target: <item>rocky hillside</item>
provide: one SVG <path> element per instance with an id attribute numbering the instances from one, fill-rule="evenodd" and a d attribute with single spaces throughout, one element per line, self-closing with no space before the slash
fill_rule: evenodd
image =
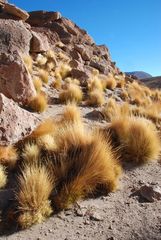
<path id="1" fill-rule="evenodd" d="M 161 87 L 161 76 L 157 76 L 159 77 L 154 77 L 142 79 L 141 82 L 145 84 L 147 86 L 151 88 L 156 88 L 160 89 Z"/>
<path id="2" fill-rule="evenodd" d="M 103 45 L 98 46 L 85 30 L 79 28 L 75 23 L 61 16 L 60 12 L 53 12 L 37 11 L 28 13 L 21 9 L 4 1 L 0 0 L 0 162 L 0 235 L 2 239 L 16 231 L 10 238 L 15 239 L 51 239 L 127 239 L 160 239 L 160 205 L 161 195 L 159 174 L 160 170 L 160 160 L 161 142 L 160 138 L 161 120 L 161 94 L 159 90 L 151 89 L 132 78 L 127 76 L 117 68 L 116 63 L 112 61 L 107 47 Z M 32 231 L 16 232 L 20 229 L 26 229 L 37 223 L 41 223 L 51 216 L 50 221 L 38 226 Z M 93 206 L 82 206 L 79 200 L 85 200 L 85 204 L 95 202 L 101 208 L 98 214 Z M 53 236 L 46 236 L 49 232 Z M 104 215 L 104 220 L 100 215 Z M 65 219 L 68 214 L 69 219 Z"/>
<path id="3" fill-rule="evenodd" d="M 153 76 L 148 73 L 141 71 L 134 71 L 132 72 L 127 72 L 125 73 L 129 76 L 133 76 L 137 78 L 137 79 L 141 79 L 150 78 Z"/>

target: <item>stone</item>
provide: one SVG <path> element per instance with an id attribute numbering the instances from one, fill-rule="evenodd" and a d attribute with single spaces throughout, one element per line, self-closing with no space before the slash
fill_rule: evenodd
<path id="1" fill-rule="evenodd" d="M 21 140 L 25 137 L 29 135 L 38 125 L 39 124 L 39 120 L 36 114 L 31 113 L 25 110 L 20 107 L 12 100 L 6 97 L 1 93 L 0 96 L 0 145 L 11 145 L 16 143 Z"/>
<path id="2" fill-rule="evenodd" d="M 70 55 L 73 60 L 78 60 L 76 61 L 82 62 L 82 58 L 79 52 L 74 49 L 73 48 L 70 52 Z"/>
<path id="3" fill-rule="evenodd" d="M 90 51 L 90 50 L 87 46 L 85 47 L 86 46 L 76 44 L 74 48 L 75 48 L 75 50 L 79 52 L 81 56 L 84 61 L 89 61 L 91 59 L 92 55 L 92 51 Z"/>
<path id="4" fill-rule="evenodd" d="M 76 60 L 71 60 L 69 63 L 69 64 L 71 67 L 72 68 L 82 71 L 84 71 L 83 64 L 82 64 Z"/>
<path id="5" fill-rule="evenodd" d="M 0 19 L 0 52 L 6 52 L 4 53 L 18 51 L 23 53 L 24 54 L 28 54 L 30 49 L 30 43 L 32 36 L 32 35 L 28 28 L 27 30 L 27 25 L 26 25 L 21 21 L 16 21 L 12 19 Z"/>
<path id="6" fill-rule="evenodd" d="M 51 30 L 52 31 L 56 32 L 59 36 L 62 42 L 62 43 L 66 44 L 70 44 L 68 43 L 72 42 L 72 34 L 69 33 L 64 26 L 57 22 L 53 22 L 53 23 L 49 25 L 49 26 Z"/>
<path id="7" fill-rule="evenodd" d="M 32 36 L 30 48 L 30 52 L 38 53 L 43 52 L 44 52 L 48 51 L 50 47 L 49 48 L 49 44 L 46 35 L 45 37 L 42 33 L 38 32 L 37 33 L 33 31 L 32 32 Z"/>
<path id="8" fill-rule="evenodd" d="M 72 69 L 70 75 L 71 73 L 72 78 L 76 78 L 76 79 L 80 80 L 80 82 L 81 86 L 85 86 L 83 85 L 87 84 L 87 81 L 89 77 L 89 75 L 84 71 L 77 69 L 73 68 L 75 69 Z"/>
<path id="9" fill-rule="evenodd" d="M 52 31 L 48 28 L 42 27 L 33 27 L 31 28 L 33 32 L 37 33 L 38 35 L 40 34 L 43 38 L 44 39 L 46 38 L 48 42 L 50 49 L 53 49 L 53 46 L 57 44 L 60 40 L 59 36 L 56 32 Z"/>
<path id="10" fill-rule="evenodd" d="M 45 25 L 61 18 L 61 13 L 59 12 L 55 12 L 39 11 L 31 11 L 33 12 L 29 12 L 29 17 L 27 21 L 27 23 L 28 23 L 32 26 L 41 27 Z"/>
<path id="11" fill-rule="evenodd" d="M 85 216 L 87 212 L 87 208 L 85 207 L 78 207 L 76 208 L 75 209 L 75 214 L 80 217 L 81 217 Z"/>
<path id="12" fill-rule="evenodd" d="M 36 91 L 34 87 L 32 79 L 20 55 L 16 52 L 12 53 L 14 54 L 0 53 L 0 92 L 7 96 L 7 97 L 11 98 L 15 101 L 23 105 L 27 105 L 30 100 L 30 99 L 36 95 Z"/>
<path id="13" fill-rule="evenodd" d="M 6 3 L 5 3 L 3 7 L 3 11 L 6 13 L 11 15 L 17 17 L 17 18 L 22 20 L 25 21 L 29 18 L 29 14 L 25 11 L 19 8 L 12 4 Z"/>
<path id="14" fill-rule="evenodd" d="M 100 62 L 92 60 L 90 62 L 90 66 L 97 69 L 97 71 L 98 69 L 100 73 L 101 72 L 103 74 L 107 75 L 109 72 L 108 65 L 106 61 L 102 61 Z"/>
<path id="15" fill-rule="evenodd" d="M 110 57 L 108 49 L 105 45 L 94 45 L 93 48 L 93 54 L 97 56 L 99 56 L 106 59 L 107 60 L 109 60 Z"/>
<path id="16" fill-rule="evenodd" d="M 96 221 L 102 221 L 104 219 L 96 212 L 92 212 L 90 215 L 90 219 Z"/>
<path id="17" fill-rule="evenodd" d="M 137 189 L 137 193 L 145 199 L 150 202 L 153 202 L 157 200 L 161 200 L 161 188 L 157 185 L 146 185 L 142 186 L 138 191 Z"/>

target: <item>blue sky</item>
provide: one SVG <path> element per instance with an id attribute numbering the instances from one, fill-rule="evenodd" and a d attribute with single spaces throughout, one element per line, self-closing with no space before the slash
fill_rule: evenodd
<path id="1" fill-rule="evenodd" d="M 106 44 L 110 50 L 113 62 L 115 60 L 122 71 L 131 71 L 140 70 L 148 72 L 154 76 L 161 75 L 161 0 L 9 0 L 10 3 L 13 3 L 22 8 L 28 11 L 37 10 L 41 10 L 60 11 L 62 15 L 72 20 L 81 27 L 87 30 L 89 34 L 93 37 L 97 44 Z"/>

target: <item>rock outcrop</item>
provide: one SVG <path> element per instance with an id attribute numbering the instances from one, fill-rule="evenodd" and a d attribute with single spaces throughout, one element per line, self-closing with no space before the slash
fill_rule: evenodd
<path id="1" fill-rule="evenodd" d="M 21 108 L 12 100 L 7 98 L 2 94 L 0 94 L 0 145 L 8 145 L 13 144 L 24 138 L 26 136 L 30 134 L 38 124 L 39 122 L 38 117 L 34 114 L 27 111 Z"/>
<path id="2" fill-rule="evenodd" d="M 36 93 L 31 77 L 22 59 L 18 54 L 19 53 L 15 52 L 11 54 L 1 53 L 0 56 L 0 92 L 7 96 L 7 97 L 11 98 L 15 101 L 23 105 L 27 104 L 28 102 Z"/>

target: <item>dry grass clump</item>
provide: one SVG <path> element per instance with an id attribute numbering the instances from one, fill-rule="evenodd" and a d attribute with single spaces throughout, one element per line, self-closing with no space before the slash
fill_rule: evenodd
<path id="1" fill-rule="evenodd" d="M 62 130 L 59 136 L 58 145 L 60 149 L 66 151 L 66 159 L 64 163 L 62 171 L 64 176 L 65 181 L 58 192 L 57 196 L 54 197 L 54 204 L 60 209 L 65 208 L 79 199 L 84 198 L 92 194 L 100 193 L 106 194 L 111 191 L 115 191 L 118 185 L 118 179 L 121 173 L 121 168 L 119 164 L 115 153 L 113 151 L 108 138 L 106 141 L 102 134 L 98 132 L 91 134 L 86 132 L 82 125 L 75 124 Z"/>
<path id="2" fill-rule="evenodd" d="M 62 63 L 56 68 L 55 73 L 56 74 L 60 74 L 61 78 L 64 79 L 69 76 L 71 71 L 71 68 L 68 64 Z"/>
<path id="3" fill-rule="evenodd" d="M 137 164 L 143 164 L 148 162 L 151 161 L 157 160 L 159 156 L 160 150 L 160 139 L 155 127 L 152 123 L 144 118 L 127 117 L 117 118 L 113 119 L 109 127 L 108 128 L 114 137 L 115 144 L 118 144 L 120 147 L 123 161 L 134 162 Z"/>
<path id="4" fill-rule="evenodd" d="M 22 57 L 24 58 L 23 59 L 26 66 L 30 74 L 31 72 L 32 74 L 33 66 L 33 61 L 31 56 L 30 55 L 26 55 Z"/>
<path id="5" fill-rule="evenodd" d="M 59 100 L 64 103 L 70 102 L 74 102 L 79 103 L 81 102 L 83 98 L 83 94 L 81 89 L 78 85 L 74 84 L 68 84 L 66 89 L 62 90 L 59 95 Z"/>
<path id="6" fill-rule="evenodd" d="M 34 86 L 36 90 L 37 93 L 40 93 L 42 86 L 42 82 L 40 78 L 38 77 L 34 77 L 33 80 Z"/>
<path id="7" fill-rule="evenodd" d="M 5 187 L 7 182 L 7 177 L 6 173 L 5 168 L 4 166 L 0 164 L 0 189 Z"/>
<path id="8" fill-rule="evenodd" d="M 120 94 L 121 99 L 125 101 L 128 101 L 129 97 L 128 93 L 124 88 Z"/>
<path id="9" fill-rule="evenodd" d="M 55 77 L 54 75 L 55 78 L 53 84 L 52 82 L 52 87 L 54 87 L 56 89 L 60 89 L 62 85 L 62 78 L 60 74 L 59 73 L 55 73 Z"/>
<path id="10" fill-rule="evenodd" d="M 61 122 L 67 123 L 71 124 L 69 123 L 73 123 L 77 122 L 78 123 L 82 121 L 79 109 L 78 108 L 75 103 L 68 103 L 65 107 L 62 117 Z"/>
<path id="11" fill-rule="evenodd" d="M 42 136 L 46 135 L 51 134 L 57 129 L 57 126 L 54 120 L 50 118 L 47 119 L 40 124 L 32 133 L 30 136 L 30 138 L 34 138 L 35 139 Z"/>
<path id="12" fill-rule="evenodd" d="M 102 91 L 96 89 L 90 92 L 89 93 L 88 100 L 87 98 L 86 104 L 90 106 L 99 106 L 103 105 L 105 101 L 104 94 Z"/>
<path id="13" fill-rule="evenodd" d="M 56 151 L 57 149 L 57 145 L 55 140 L 53 136 L 49 134 L 45 134 L 47 135 L 44 135 L 40 137 L 38 137 L 36 142 L 39 147 L 48 151 Z"/>
<path id="14" fill-rule="evenodd" d="M 0 164 L 4 165 L 9 168 L 14 168 L 16 164 L 18 159 L 18 155 L 16 149 L 12 146 L 0 146 Z"/>
<path id="15" fill-rule="evenodd" d="M 103 91 L 103 85 L 100 79 L 96 76 L 94 77 L 88 81 L 88 88 L 89 92 L 91 92 L 95 90 L 98 90 Z"/>
<path id="16" fill-rule="evenodd" d="M 47 97 L 44 92 L 42 92 L 38 93 L 35 97 L 33 97 L 29 103 L 29 105 L 28 105 L 32 110 L 40 113 L 46 110 L 48 104 L 47 104 L 48 102 Z"/>
<path id="17" fill-rule="evenodd" d="M 22 156 L 25 161 L 25 162 L 30 163 L 38 162 L 39 157 L 40 153 L 40 150 L 38 146 L 34 143 L 27 143 L 24 147 L 22 154 Z"/>
<path id="18" fill-rule="evenodd" d="M 39 76 L 43 83 L 47 84 L 49 80 L 49 74 L 46 70 L 42 69 L 40 69 L 39 72 Z"/>
<path id="19" fill-rule="evenodd" d="M 53 180 L 50 175 L 48 171 L 44 166 L 32 165 L 26 165 L 23 170 L 21 174 L 18 178 L 18 184 L 19 188 L 17 193 L 16 194 L 16 198 L 18 207 L 17 208 L 19 215 L 17 221 L 20 227 L 24 229 L 29 227 L 33 224 L 38 223 L 40 223 L 45 220 L 45 218 L 51 215 L 52 211 L 52 209 L 50 205 L 49 197 L 53 189 Z"/>
<path id="20" fill-rule="evenodd" d="M 47 58 L 41 54 L 38 54 L 36 59 L 36 63 L 40 66 L 42 66 L 46 64 L 47 62 Z"/>
<path id="21" fill-rule="evenodd" d="M 117 103 L 115 99 L 111 98 L 110 98 L 106 104 L 102 111 L 102 113 L 107 121 L 111 121 L 113 119 L 117 117 L 121 117 L 130 116 L 132 115 L 132 111 L 131 107 L 128 103 L 124 102 L 126 103 Z"/>
<path id="22" fill-rule="evenodd" d="M 117 86 L 118 88 L 122 88 L 123 89 L 125 87 L 126 83 L 125 78 L 120 77 L 122 78 L 119 77 L 117 80 L 117 76 L 115 77 L 117 81 Z"/>
<path id="23" fill-rule="evenodd" d="M 116 80 L 112 74 L 109 74 L 108 77 L 107 75 L 105 79 L 102 79 L 102 83 L 105 89 L 106 88 L 113 90 L 115 89 L 117 85 Z"/>

